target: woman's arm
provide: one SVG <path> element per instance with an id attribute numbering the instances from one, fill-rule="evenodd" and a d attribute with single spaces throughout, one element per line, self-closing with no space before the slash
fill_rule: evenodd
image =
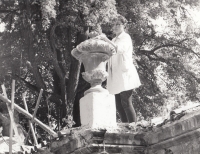
<path id="1" fill-rule="evenodd" d="M 105 34 L 104 34 L 97 36 L 97 39 L 100 39 L 110 44 L 115 48 L 115 49 L 117 53 L 117 48 L 118 48 L 117 44 L 116 44 L 107 38 Z"/>

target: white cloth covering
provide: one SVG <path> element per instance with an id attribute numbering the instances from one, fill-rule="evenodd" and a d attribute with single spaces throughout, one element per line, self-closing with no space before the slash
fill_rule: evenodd
<path id="1" fill-rule="evenodd" d="M 117 94 L 123 91 L 125 91 L 139 87 L 141 84 L 137 71 L 133 63 L 132 52 L 133 52 L 133 48 L 132 41 L 130 35 L 125 32 L 123 32 L 117 37 L 116 37 L 112 40 L 117 46 L 117 54 L 113 55 L 108 62 L 108 73 L 109 75 L 107 79 L 107 88 L 110 94 Z"/>

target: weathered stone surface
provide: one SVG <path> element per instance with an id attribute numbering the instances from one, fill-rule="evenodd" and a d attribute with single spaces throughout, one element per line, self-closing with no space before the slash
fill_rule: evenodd
<path id="1" fill-rule="evenodd" d="M 194 116 L 187 115 L 183 118 L 178 121 L 173 122 L 169 124 L 167 124 L 162 127 L 154 129 L 154 131 L 148 132 L 146 134 L 144 138 L 145 141 L 147 141 L 147 143 L 151 145 L 154 144 L 159 143 L 166 140 L 177 137 L 178 136 L 185 134 L 189 134 L 187 133 L 194 131 L 193 134 L 194 133 L 198 136 L 197 131 L 196 134 L 194 130 L 200 128 L 200 114 L 198 113 L 194 114 L 192 115 Z"/>
<path id="2" fill-rule="evenodd" d="M 144 151 L 144 147 L 127 145 L 106 145 L 104 146 L 103 144 L 92 144 L 90 145 L 85 147 L 77 150 L 72 153 L 73 154 L 87 154 L 91 153 L 94 154 L 98 154 L 102 152 L 103 150 L 104 152 L 104 147 L 105 147 L 105 151 L 109 153 L 110 154 L 130 154 L 128 153 L 133 154 L 145 154 Z"/>
<path id="3" fill-rule="evenodd" d="M 105 129 L 110 127 L 111 128 L 115 129 L 117 127 L 116 118 L 116 114 L 115 97 L 112 95 L 108 93 L 104 93 L 92 92 L 83 97 L 80 101 L 80 113 L 81 125 L 90 128 L 101 128 L 101 129 L 105 128 Z"/>
<path id="4" fill-rule="evenodd" d="M 65 137 L 64 136 L 59 138 L 51 143 L 50 147 L 52 152 L 53 152 L 57 153 L 62 154 L 64 150 L 65 152 L 65 153 L 73 151 L 79 148 L 83 147 L 89 143 L 86 142 L 89 142 L 91 138 L 92 140 L 93 134 L 91 130 L 87 130 L 83 129 L 84 130 L 79 130 L 76 132 L 70 131 L 72 132 Z"/>
<path id="5" fill-rule="evenodd" d="M 75 154 L 97 154 L 102 152 L 104 148 L 110 154 L 115 154 L 119 153 L 124 154 L 182 154 L 200 154 L 200 113 L 197 111 L 188 114 L 183 117 L 179 120 L 174 122 L 169 123 L 161 127 L 153 127 L 152 131 L 141 130 L 139 131 L 131 130 L 128 124 L 118 124 L 118 129 L 100 130 L 95 130 L 89 129 L 89 130 L 81 128 L 74 132 L 82 132 L 83 137 L 75 136 L 74 137 L 68 133 L 67 137 L 54 142 L 63 142 L 59 148 L 60 143 L 57 146 L 54 150 L 56 154 L 66 154 L 70 153 Z M 69 140 L 66 143 L 66 138 Z M 84 137 L 86 140 L 82 141 Z M 83 132 L 86 132 L 85 135 Z"/>
<path id="6" fill-rule="evenodd" d="M 120 128 L 116 129 L 113 129 L 114 133 L 112 133 L 112 129 L 109 129 L 109 131 L 104 130 L 86 129 L 83 128 L 78 130 L 74 130 L 74 134 L 70 134 L 68 130 L 66 136 L 67 137 L 59 138 L 59 139 L 52 142 L 51 147 L 52 151 L 56 153 L 57 154 L 69 153 L 78 154 L 83 154 L 98 153 L 102 152 L 104 148 L 104 144 L 102 143 L 105 143 L 105 148 L 106 150 L 109 154 L 114 153 L 112 154 L 122 153 L 126 154 L 130 153 L 139 154 L 144 154 L 145 148 L 145 146 L 141 145 L 141 136 L 144 136 L 144 134 L 137 134 L 136 131 L 133 135 L 133 131 L 130 130 L 124 127 L 124 131 Z M 127 124 L 123 124 L 125 125 L 121 125 L 121 127 L 123 126 L 127 126 Z M 129 130 L 129 131 L 128 135 L 126 132 Z M 61 133 L 64 134 L 64 131 Z"/>
<path id="7" fill-rule="evenodd" d="M 185 134 L 179 135 L 181 136 L 174 137 L 164 141 L 160 142 L 149 147 L 150 150 L 151 148 L 151 151 L 156 151 L 162 149 L 167 149 L 169 148 L 178 146 L 186 144 L 188 142 L 194 141 L 196 142 L 198 137 L 200 137 L 200 129 L 196 129 L 198 130 L 195 130 L 191 132 L 189 132 Z"/>
<path id="8" fill-rule="evenodd" d="M 177 145 L 172 147 L 170 147 L 170 150 L 175 154 L 182 154 L 180 153 L 185 154 L 199 154 L 200 152 L 200 138 L 199 138 L 195 140 L 191 140 L 188 142 L 181 142 Z"/>
<path id="9" fill-rule="evenodd" d="M 164 127 L 154 129 L 154 131 L 148 132 L 146 134 L 144 138 L 144 139 L 149 145 L 147 149 L 147 153 L 151 154 L 152 153 L 158 154 L 162 154 L 163 150 L 167 150 L 174 154 L 199 154 L 200 152 L 199 142 L 200 132 L 200 113 L 197 111 L 186 115 L 182 118 L 179 120 L 163 126 Z"/>
<path id="10" fill-rule="evenodd" d="M 197 139 L 193 140 L 192 140 L 185 142 L 184 143 L 184 139 L 182 143 L 181 141 L 176 143 L 175 145 L 168 148 L 166 147 L 163 148 L 158 150 L 159 149 L 154 149 L 152 146 L 152 149 L 148 149 L 146 152 L 149 154 L 167 154 L 165 153 L 170 154 L 200 154 L 200 138 Z"/>
<path id="11" fill-rule="evenodd" d="M 116 133 L 106 133 L 104 138 L 104 142 L 107 144 L 125 145 L 135 145 L 146 146 L 147 144 L 145 140 L 143 139 L 145 135 L 145 133 L 140 133 L 140 134 L 135 133 L 135 134 L 128 132 L 127 133 L 123 132 L 120 132 Z"/>

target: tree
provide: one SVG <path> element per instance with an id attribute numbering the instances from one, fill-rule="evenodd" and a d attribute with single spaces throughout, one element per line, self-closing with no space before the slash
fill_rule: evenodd
<path id="1" fill-rule="evenodd" d="M 75 60 L 70 53 L 75 46 L 88 38 L 87 34 L 95 25 L 101 25 L 103 32 L 112 38 L 110 27 L 114 18 L 119 13 L 126 17 L 129 22 L 128 26 L 128 30 L 133 40 L 135 49 L 135 57 L 139 66 L 138 70 L 143 85 L 134 91 L 134 97 L 133 102 L 139 116 L 146 119 L 161 114 L 163 104 L 166 108 L 170 102 L 169 110 L 189 101 L 199 100 L 199 73 L 198 69 L 199 61 L 199 45 L 196 40 L 199 36 L 199 23 L 193 15 L 197 12 L 200 4 L 196 1 L 183 1 L 153 0 L 149 1 L 141 0 L 134 1 L 128 0 L 92 0 L 88 1 L 84 0 L 21 0 L 9 1 L 3 0 L 0 6 L 0 15 L 1 23 L 6 23 L 6 30 L 0 33 L 0 38 L 1 48 L 0 57 L 1 61 L 0 78 L 1 83 L 5 83 L 9 91 L 10 87 L 11 79 L 15 78 L 17 81 L 16 102 L 22 106 L 21 94 L 27 91 L 27 100 L 31 112 L 33 112 L 39 90 L 44 88 L 43 100 L 36 116 L 46 123 L 50 122 L 55 123 L 54 129 L 59 130 L 66 125 L 70 127 L 73 123 L 71 118 L 73 114 L 79 127 L 80 123 L 78 119 L 77 105 L 79 100 L 83 93 L 89 86 L 79 74 L 85 70 L 79 61 Z M 72 113 L 74 108 L 75 114 Z"/>
<path id="2" fill-rule="evenodd" d="M 17 1 L 3 1 L 0 8 L 1 18 L 1 22 L 6 24 L 6 30 L 1 33 L 1 39 L 2 49 L 1 56 L 3 60 L 2 63 L 2 72 L 1 81 L 4 82 L 7 77 L 14 78 L 20 83 L 18 94 L 19 103 L 21 99 L 21 93 L 27 91 L 30 104 L 30 107 L 34 109 L 36 97 L 40 89 L 44 90 L 43 98 L 38 116 L 47 122 L 47 116 L 40 112 L 43 109 L 47 110 L 49 106 L 53 111 L 51 116 L 56 122 L 58 130 L 66 124 L 71 125 L 71 119 L 73 112 L 73 105 L 76 93 L 82 90 L 77 90 L 81 65 L 80 62 L 71 56 L 71 50 L 79 43 L 87 39 L 87 34 L 90 28 L 99 24 L 107 24 L 117 13 L 114 0 L 95 1 L 93 2 L 77 0 L 76 1 L 70 0 L 40 0 L 35 0 Z M 81 85 L 82 89 L 89 84 L 82 81 Z M 64 122 L 63 119 L 66 115 L 68 116 Z M 12 60 L 12 64 L 8 62 Z"/>
<path id="3" fill-rule="evenodd" d="M 195 101 L 200 99 L 196 95 L 199 91 L 199 73 L 195 72 L 198 67 L 197 63 L 199 62 L 199 43 L 196 41 L 199 37 L 199 30 L 200 24 L 198 20 L 195 16 L 199 7 L 199 1 L 162 1 L 156 0 L 148 1 L 142 0 L 133 2 L 129 0 L 123 1 L 117 0 L 117 10 L 130 21 L 129 27 L 129 31 L 135 44 L 135 50 L 137 57 L 137 61 L 140 67 L 139 70 L 143 85 L 135 91 L 134 104 L 139 111 L 146 118 L 154 115 L 158 115 L 160 111 L 162 112 L 162 106 L 163 104 L 165 109 L 168 106 L 169 111 L 189 101 Z"/>

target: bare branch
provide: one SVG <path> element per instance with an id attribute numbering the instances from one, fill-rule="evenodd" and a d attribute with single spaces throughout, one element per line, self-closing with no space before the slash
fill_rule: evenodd
<path id="1" fill-rule="evenodd" d="M 170 47 L 175 47 L 183 49 L 188 51 L 192 53 L 198 57 L 199 59 L 200 57 L 200 55 L 195 52 L 191 49 L 186 47 L 187 46 L 179 45 L 182 43 L 187 40 L 189 39 L 185 39 L 175 44 L 164 44 L 156 47 L 151 50 L 139 50 L 139 52 L 146 55 L 146 56 L 149 55 L 155 55 L 155 52 L 163 48 Z"/>

